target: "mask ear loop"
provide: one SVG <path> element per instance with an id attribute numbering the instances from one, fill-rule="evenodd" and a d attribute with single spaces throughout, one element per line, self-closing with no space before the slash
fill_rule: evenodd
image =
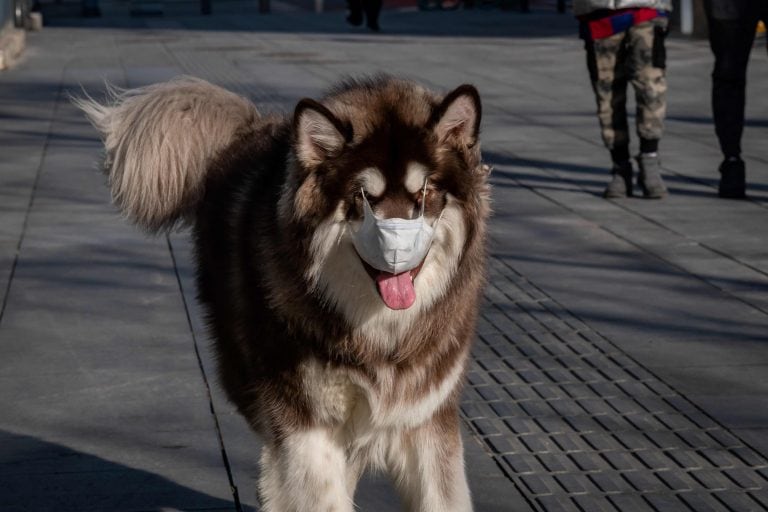
<path id="1" fill-rule="evenodd" d="M 361 189 L 361 195 L 364 203 L 371 211 L 372 213 L 372 209 L 368 200 L 366 196 L 364 188 L 361 185 L 360 191 Z"/>
<path id="2" fill-rule="evenodd" d="M 425 210 L 426 196 L 426 190 L 428 181 L 427 177 L 425 177 L 422 192 L 421 216 L 423 218 Z"/>

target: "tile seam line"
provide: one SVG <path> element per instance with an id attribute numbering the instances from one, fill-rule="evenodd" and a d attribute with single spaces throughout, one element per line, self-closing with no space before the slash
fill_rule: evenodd
<path id="1" fill-rule="evenodd" d="M 0 308 L 0 327 L 2 325 L 10 294 L 23 243 L 26 237 L 30 217 L 42 173 L 43 165 L 46 159 L 48 149 L 50 145 L 54 121 L 59 111 L 64 88 L 63 79 L 68 65 L 64 65 L 61 70 L 58 82 L 58 86 L 54 103 L 47 121 L 47 129 L 41 154 L 35 171 L 35 175 L 29 197 L 26 207 L 21 232 L 15 249 L 12 263 Z"/>
<path id="2" fill-rule="evenodd" d="M 171 259 L 183 306 L 198 365 L 206 391 L 210 412 L 213 419 L 222 459 L 225 469 L 230 490 L 234 503 L 236 512 L 244 512 L 240 500 L 238 487 L 235 482 L 219 420 L 206 371 L 202 359 L 198 340 L 195 333 L 188 303 L 185 294 L 172 242 L 170 236 L 166 234 L 166 242 Z M 160 42 L 159 46 L 181 70 L 185 68 L 168 46 L 167 42 Z M 127 84 L 127 73 L 121 61 L 121 66 Z"/>
<path id="3" fill-rule="evenodd" d="M 514 475 L 511 474 L 498 459 L 497 455 L 489 445 L 486 439 L 476 426 L 473 420 L 468 418 L 460 411 L 460 418 L 464 423 L 470 434 L 480 446 L 482 450 L 491 460 L 512 485 L 534 512 L 545 512 L 536 503 L 534 498 L 530 497 L 523 487 L 523 483 Z"/>
<path id="4" fill-rule="evenodd" d="M 578 211 L 562 202 L 550 197 L 545 193 L 540 191 L 534 186 L 524 184 L 515 178 L 508 178 L 521 188 L 526 189 L 582 219 L 594 224 L 604 231 L 644 253 L 657 259 L 685 274 L 730 297 L 744 304 L 768 317 L 768 310 L 767 310 L 729 291 L 718 286 L 705 277 L 697 273 L 692 273 L 680 265 L 666 258 L 647 249 L 603 224 L 594 221 L 583 215 Z M 610 201 L 616 206 L 629 214 L 670 233 L 692 242 L 708 251 L 725 258 L 764 277 L 768 277 L 766 273 L 746 263 L 676 231 L 618 202 Z M 533 165 L 550 175 L 556 175 L 548 171 L 545 167 Z M 520 159 L 515 153 L 508 152 L 513 158 Z M 578 189 L 585 193 L 590 193 L 579 185 Z M 498 237 L 492 236 L 497 241 Z"/>
<path id="5" fill-rule="evenodd" d="M 234 482 L 230 463 L 228 458 L 224 441 L 208 378 L 202 360 L 197 337 L 195 333 L 179 270 L 172 243 L 169 236 L 165 236 L 170 257 L 172 261 L 174 272 L 181 298 L 189 331 L 191 337 L 195 355 L 202 378 L 206 393 L 210 412 L 213 419 L 223 464 L 224 464 L 227 475 L 228 481 L 234 502 L 236 512 L 244 512 L 240 502 L 238 489 Z"/>
<path id="6" fill-rule="evenodd" d="M 757 449 L 751 444 L 747 442 L 734 431 L 739 429 L 731 429 L 715 418 L 703 408 L 688 398 L 686 394 L 682 393 L 674 386 L 668 383 L 653 371 L 648 368 L 634 357 L 623 350 L 608 337 L 604 335 L 597 329 L 591 327 L 589 323 L 548 294 L 537 285 L 515 269 L 509 264 L 502 262 L 502 263 L 529 283 L 541 293 L 550 297 L 551 300 L 586 325 L 597 335 L 614 348 L 647 372 L 660 382 L 667 386 L 696 410 L 710 420 L 724 431 L 732 435 L 741 442 L 743 446 L 748 448 L 763 459 L 768 461 L 768 455 Z M 746 461 L 737 455 L 745 464 L 750 465 Z M 684 416 L 688 417 L 687 413 L 681 412 Z"/>

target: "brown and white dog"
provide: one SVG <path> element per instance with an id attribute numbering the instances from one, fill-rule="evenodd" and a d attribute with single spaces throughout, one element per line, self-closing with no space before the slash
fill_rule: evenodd
<path id="1" fill-rule="evenodd" d="M 138 225 L 151 232 L 165 231 L 184 221 L 192 222 L 196 244 L 199 296 L 205 306 L 219 364 L 219 378 L 230 399 L 264 440 L 259 490 L 266 512 L 350 512 L 357 480 L 366 468 L 387 470 L 410 512 L 464 512 L 472 509 L 463 463 L 458 404 L 484 279 L 486 222 L 489 212 L 488 168 L 482 164 L 478 139 L 481 105 L 476 88 L 464 84 L 443 97 L 411 82 L 381 75 L 342 82 L 320 101 L 305 99 L 297 104 L 293 117 L 262 117 L 250 101 L 201 80 L 187 77 L 139 89 L 115 92 L 106 105 L 88 99 L 77 102 L 104 137 L 107 155 L 105 164 L 114 201 Z M 364 195 L 377 219 L 411 219 L 421 214 L 434 231 L 430 249 L 420 265 L 396 276 L 378 271 L 361 259 L 352 240 L 362 223 Z"/>

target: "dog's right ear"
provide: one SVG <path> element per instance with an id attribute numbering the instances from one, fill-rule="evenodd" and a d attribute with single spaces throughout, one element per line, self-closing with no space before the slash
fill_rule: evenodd
<path id="1" fill-rule="evenodd" d="M 440 142 L 457 143 L 461 146 L 473 147 L 477 141 L 482 110 L 479 93 L 475 87 L 468 84 L 463 84 L 445 96 L 442 102 L 433 113 L 432 122 L 435 127 L 435 132 Z"/>
<path id="2" fill-rule="evenodd" d="M 296 152 L 301 163 L 308 167 L 314 167 L 339 154 L 349 138 L 349 129 L 324 106 L 315 100 L 305 98 L 298 103 L 294 113 L 293 127 Z"/>

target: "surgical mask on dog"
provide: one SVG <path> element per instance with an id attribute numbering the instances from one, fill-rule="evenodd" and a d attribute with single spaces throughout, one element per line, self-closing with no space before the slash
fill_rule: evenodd
<path id="1" fill-rule="evenodd" d="M 363 203 L 364 213 L 362 225 L 353 235 L 353 242 L 356 249 L 361 258 L 375 269 L 395 274 L 399 274 L 417 267 L 424 259 L 430 247 L 435 229 L 424 220 L 424 206 L 425 200 L 422 201 L 420 216 L 414 219 L 406 219 L 396 218 L 382 219 L 376 218 L 370 205 L 363 191 Z M 426 193 L 426 183 L 422 193 Z"/>

